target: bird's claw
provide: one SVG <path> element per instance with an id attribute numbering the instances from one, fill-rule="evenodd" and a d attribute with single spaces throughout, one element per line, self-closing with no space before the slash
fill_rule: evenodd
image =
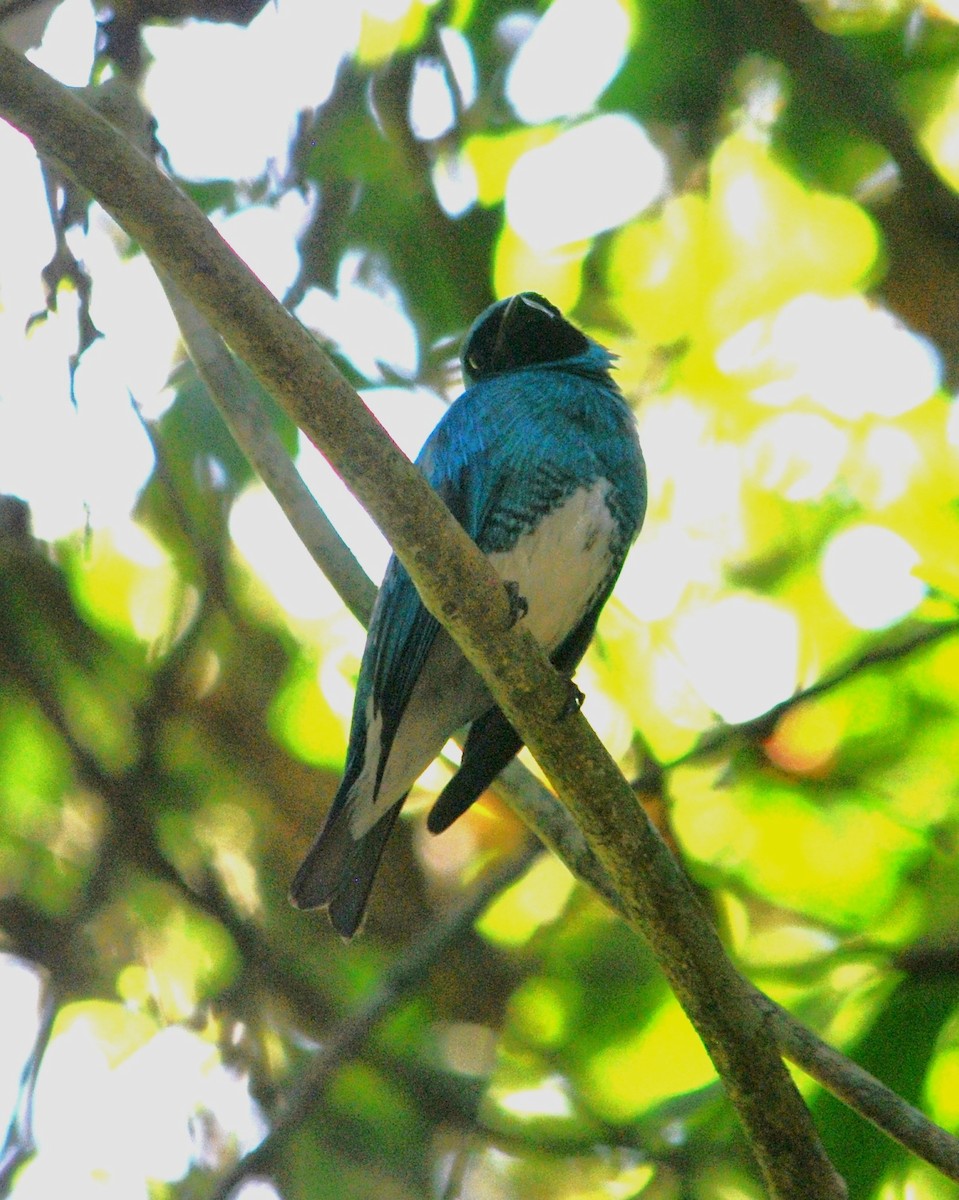
<path id="1" fill-rule="evenodd" d="M 559 715 L 558 719 L 563 720 L 580 710 L 585 700 L 585 693 L 571 680 L 567 680 L 568 688 L 567 696 Z"/>
<path id="2" fill-rule="evenodd" d="M 509 605 L 509 627 L 512 628 L 520 619 L 528 614 L 529 609 L 528 600 L 520 593 L 518 581 L 510 580 L 503 583 L 506 592 Z"/>

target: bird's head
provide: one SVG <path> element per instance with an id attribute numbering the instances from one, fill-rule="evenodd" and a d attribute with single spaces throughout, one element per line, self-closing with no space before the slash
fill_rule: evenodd
<path id="1" fill-rule="evenodd" d="M 612 356 L 565 319 L 558 308 L 536 292 L 522 292 L 492 305 L 477 318 L 464 340 L 461 357 L 464 380 L 470 385 L 490 376 L 534 366 L 561 363 L 593 354 L 598 358 L 594 366 L 600 370 L 608 369 Z"/>

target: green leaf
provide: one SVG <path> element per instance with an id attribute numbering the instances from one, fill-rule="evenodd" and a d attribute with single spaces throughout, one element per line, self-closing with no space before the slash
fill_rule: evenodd
<path id="1" fill-rule="evenodd" d="M 920 1105 L 923 1083 L 934 1055 L 939 1032 L 959 1002 L 959 979 L 904 978 L 891 995 L 865 1035 L 855 1045 L 844 1047 L 856 1062 L 912 1104 Z M 826 1092 L 815 1101 L 814 1112 L 826 1151 L 837 1170 L 848 1182 L 851 1196 L 872 1196 L 890 1169 L 907 1161 L 905 1152 L 891 1139 Z"/>

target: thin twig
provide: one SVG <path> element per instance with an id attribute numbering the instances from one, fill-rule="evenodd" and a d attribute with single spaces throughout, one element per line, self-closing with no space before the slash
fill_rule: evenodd
<path id="1" fill-rule="evenodd" d="M 959 1181 L 959 1139 L 946 1132 L 908 1102 L 825 1041 L 759 989 L 750 984 L 753 1002 L 768 1022 L 768 1028 L 784 1056 L 798 1066 L 840 1100 L 920 1158 L 934 1166 L 949 1178 Z M 513 763 L 504 774 L 503 796 L 578 879 L 597 892 L 614 911 L 624 914 L 624 907 L 614 884 L 562 805 L 520 763 Z"/>
<path id="2" fill-rule="evenodd" d="M 208 1200 L 226 1200 L 242 1181 L 266 1169 L 291 1134 L 320 1102 L 335 1070 L 357 1053 L 378 1023 L 384 1019 L 402 998 L 421 982 L 453 944 L 468 932 L 493 899 L 525 873 L 542 849 L 531 839 L 521 852 L 487 875 L 455 912 L 443 921 L 430 925 L 422 937 L 399 956 L 382 976 L 376 992 L 353 1016 L 339 1023 L 331 1035 L 314 1053 L 306 1069 L 284 1094 L 282 1109 L 273 1120 L 270 1131 L 261 1143 L 238 1161 L 227 1175 L 220 1180 Z"/>
<path id="3" fill-rule="evenodd" d="M 741 737 L 761 740 L 769 736 L 784 713 L 798 705 L 835 689 L 870 668 L 898 661 L 950 637 L 959 635 L 959 619 L 940 622 L 916 625 L 905 634 L 900 634 L 888 641 L 870 648 L 774 706 L 755 719 L 735 724 L 721 724 L 705 732 L 691 749 L 674 759 L 659 765 L 665 771 L 714 753 Z"/>
<path id="4" fill-rule="evenodd" d="M 770 1029 L 785 1057 L 795 1064 L 832 1094 L 914 1154 L 935 1167 L 951 1180 L 959 1181 L 959 1140 L 942 1129 L 906 1100 L 840 1052 L 823 1041 L 790 1013 L 758 989 L 754 989 L 755 1003 L 768 1017 Z"/>
<path id="5" fill-rule="evenodd" d="M 327 576 L 336 579 L 336 590 L 352 613 L 364 624 L 368 619 L 377 590 L 305 484 L 252 387 L 252 379 L 242 371 L 219 336 L 176 286 L 162 272 L 160 277 L 190 356 L 212 399 L 242 452 L 279 504 L 295 532 L 316 563 Z"/>

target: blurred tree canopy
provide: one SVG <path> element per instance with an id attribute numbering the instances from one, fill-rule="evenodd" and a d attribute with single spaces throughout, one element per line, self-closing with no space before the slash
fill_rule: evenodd
<path id="1" fill-rule="evenodd" d="M 524 288 L 544 292 L 619 356 L 619 380 L 636 411 L 650 471 L 650 514 L 579 676 L 589 715 L 698 887 L 739 969 L 811 1027 L 952 1133 L 959 1132 L 959 424 L 951 403 L 959 372 L 959 8 L 949 0 L 555 0 L 551 3 L 358 3 L 356 32 L 327 98 L 299 112 L 292 137 L 258 178 L 182 177 L 180 183 L 217 220 L 302 200 L 307 214 L 285 296 L 385 421 L 424 433 L 459 386 L 452 365 L 457 338 L 490 300 Z M 168 1197 L 728 1198 L 763 1194 L 754 1166 L 707 1057 L 644 945 L 592 893 L 541 851 L 495 793 L 435 841 L 423 829 L 422 809 L 446 776 L 434 767 L 391 843 L 363 937 L 344 948 L 323 920 L 288 908 L 286 886 L 338 783 L 363 630 L 315 572 L 285 583 L 244 537 L 243 510 L 279 528 L 189 358 L 178 357 L 163 414 L 147 424 L 153 460 L 131 518 L 41 541 L 19 496 L 0 500 L 0 931 L 6 996 L 26 995 L 37 1016 L 0 1056 L 21 1071 L 0 1168 L 0 1190 L 13 1196 Z M 851 1197 L 952 1197 L 957 1187 L 805 1078 L 800 1082 Z M 122 3 L 102 12 L 90 98 L 119 80 L 144 88 L 163 57 L 147 26 L 187 34 L 193 19 L 242 23 L 255 44 L 262 3 Z M 76 325 L 76 372 L 97 338 L 97 279 L 80 261 L 89 199 L 49 175 L 56 251 L 43 278 Z M 297 453 L 297 431 L 242 377 L 288 452 Z M 291 598 L 297 587 L 321 598 L 303 609 Z M 316 44 L 332 16 L 315 6 Z M 0 361 L 0 405 L 14 388 Z M 114 230 L 121 259 L 139 251 Z M 0 22 L 31 6 L 3 3 Z"/>

